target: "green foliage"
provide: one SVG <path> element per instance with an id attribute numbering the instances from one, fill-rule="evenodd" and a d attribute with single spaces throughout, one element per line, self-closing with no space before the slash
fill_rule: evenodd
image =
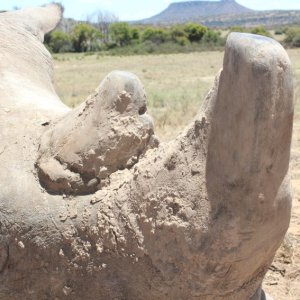
<path id="1" fill-rule="evenodd" d="M 168 34 L 166 30 L 159 28 L 155 28 L 149 27 L 143 32 L 142 37 L 142 41 L 150 41 L 155 44 L 160 44 L 166 42 L 168 38 Z"/>
<path id="2" fill-rule="evenodd" d="M 282 28 L 277 28 L 274 33 L 276 34 L 274 35 L 283 35 L 284 33 L 284 29 Z"/>
<path id="3" fill-rule="evenodd" d="M 247 32 L 247 29 L 245 27 L 239 26 L 233 26 L 231 27 L 230 28 L 230 32 Z"/>
<path id="4" fill-rule="evenodd" d="M 140 38 L 140 30 L 138 28 L 132 27 L 134 28 L 130 28 L 130 32 L 131 40 L 138 42 Z"/>
<path id="5" fill-rule="evenodd" d="M 179 44 L 183 46 L 188 44 L 189 42 L 188 36 L 187 34 L 184 30 L 183 26 L 177 25 L 172 27 L 171 26 L 170 32 L 170 36 L 172 41 Z"/>
<path id="6" fill-rule="evenodd" d="M 72 42 L 71 41 L 70 35 L 58 30 L 54 30 L 56 31 L 52 31 L 51 34 L 50 34 L 45 37 L 45 41 L 46 41 L 50 50 L 51 51 L 55 53 L 72 52 L 73 50 Z"/>
<path id="7" fill-rule="evenodd" d="M 250 33 L 264 36 L 269 37 L 271 37 L 271 35 L 266 29 L 264 26 L 256 26 L 258 27 L 253 27 L 255 28 L 251 29 Z"/>
<path id="8" fill-rule="evenodd" d="M 264 36 L 269 37 L 271 37 L 271 34 L 266 29 L 264 26 L 257 26 L 253 28 L 249 28 L 238 26 L 234 26 L 230 28 L 230 32 L 241 32 L 255 34 Z"/>
<path id="9" fill-rule="evenodd" d="M 172 26 L 170 30 L 170 33 L 172 40 L 176 40 L 176 38 L 181 37 L 187 37 L 187 34 L 184 29 L 183 26 L 177 25 L 173 26 Z"/>
<path id="10" fill-rule="evenodd" d="M 203 41 L 206 43 L 217 43 L 222 41 L 221 36 L 219 32 L 209 29 L 204 35 L 203 37 Z"/>
<path id="11" fill-rule="evenodd" d="M 286 28 L 285 31 L 286 36 L 284 40 L 284 42 L 287 46 L 294 47 L 300 47 L 300 28 L 298 27 L 292 27 L 290 28 Z"/>
<path id="12" fill-rule="evenodd" d="M 84 52 L 91 51 L 100 50 L 100 47 L 99 42 L 102 37 L 102 34 L 97 29 L 90 25 L 86 23 L 81 23 L 74 26 L 71 32 L 71 38 L 73 46 L 75 52 Z"/>
<path id="13" fill-rule="evenodd" d="M 202 25 L 194 23 L 189 23 L 184 26 L 184 31 L 185 31 L 190 42 L 197 42 L 201 41 L 201 40 L 208 30 L 208 28 Z"/>
<path id="14" fill-rule="evenodd" d="M 182 46 L 187 46 L 190 42 L 187 37 L 177 37 L 175 41 L 176 43 Z"/>
<path id="15" fill-rule="evenodd" d="M 293 39 L 292 44 L 293 47 L 300 47 L 300 35 L 296 35 Z"/>
<path id="16" fill-rule="evenodd" d="M 91 52 L 102 51 L 102 53 L 108 52 L 113 55 L 129 55 L 133 54 L 164 53 L 179 53 L 199 51 L 212 50 L 224 45 L 224 41 L 219 32 L 208 28 L 199 24 L 189 23 L 185 25 L 177 25 L 169 27 L 137 26 L 132 26 L 125 22 L 112 23 L 109 27 L 109 38 L 103 36 L 103 34 L 93 26 L 87 23 L 76 24 L 68 33 L 57 30 L 50 33 L 45 36 L 45 44 L 48 49 L 54 53 L 69 52 Z"/>
<path id="17" fill-rule="evenodd" d="M 118 45 L 122 47 L 126 45 L 130 44 L 131 41 L 133 37 L 129 24 L 125 22 L 118 22 L 110 25 L 109 29 L 112 40 L 116 42 Z"/>

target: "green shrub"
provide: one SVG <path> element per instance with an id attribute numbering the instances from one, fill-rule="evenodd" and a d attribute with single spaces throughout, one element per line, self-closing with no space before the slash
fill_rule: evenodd
<path id="1" fill-rule="evenodd" d="M 190 42 L 199 42 L 208 30 L 208 28 L 202 25 L 193 23 L 189 23 L 184 26 L 184 31 L 185 31 Z"/>
<path id="2" fill-rule="evenodd" d="M 75 52 L 82 52 L 99 50 L 100 48 L 100 42 L 102 37 L 103 37 L 101 33 L 91 25 L 85 23 L 81 23 L 74 26 L 71 32 L 71 38 L 73 46 Z"/>
<path id="3" fill-rule="evenodd" d="M 150 41 L 155 44 L 160 44 L 166 42 L 168 38 L 168 34 L 166 30 L 160 28 L 156 28 L 148 27 L 150 28 L 146 28 L 142 35 L 142 40 L 143 42 L 148 41 Z"/>
<path id="4" fill-rule="evenodd" d="M 126 45 L 130 44 L 131 41 L 133 37 L 130 28 L 129 24 L 126 22 L 118 22 L 110 25 L 109 28 L 110 36 L 114 42 L 115 42 L 120 46 L 122 47 Z M 136 32 L 132 33 L 135 34 Z"/>
<path id="5" fill-rule="evenodd" d="M 271 37 L 270 31 L 269 33 L 264 26 L 257 26 L 253 28 L 249 28 L 238 26 L 234 26 L 230 28 L 230 32 L 237 32 L 250 33 L 264 36 L 269 37 Z"/>
<path id="6" fill-rule="evenodd" d="M 245 27 L 239 26 L 231 26 L 229 31 L 232 32 L 247 32 L 247 29 Z"/>
<path id="7" fill-rule="evenodd" d="M 187 37 L 177 37 L 175 40 L 176 43 L 182 46 L 185 46 L 189 44 L 190 42 Z"/>
<path id="8" fill-rule="evenodd" d="M 68 34 L 58 30 L 54 30 L 56 31 L 53 31 L 49 34 L 45 36 L 45 42 L 48 47 L 48 49 L 52 52 L 56 53 L 71 52 L 73 51 L 73 48 L 70 36 Z"/>
<path id="9" fill-rule="evenodd" d="M 170 33 L 170 39 L 171 41 L 176 43 L 182 46 L 189 44 L 189 41 L 187 33 L 184 30 L 183 26 L 177 25 L 172 27 L 171 26 Z"/>
<path id="10" fill-rule="evenodd" d="M 294 47 L 300 47 L 300 34 L 299 34 L 295 36 L 292 41 L 291 45 Z"/>
<path id="11" fill-rule="evenodd" d="M 76 24 L 69 33 L 62 32 L 57 30 L 45 36 L 45 44 L 51 51 L 56 53 L 63 52 L 93 52 L 102 51 L 102 54 L 123 55 L 157 53 L 183 53 L 197 51 L 220 49 L 220 46 L 224 45 L 224 38 L 222 38 L 220 32 L 213 30 L 199 24 L 189 23 L 185 25 L 179 25 L 168 27 L 132 26 L 125 22 L 112 23 L 109 27 L 109 39 L 105 39 L 99 30 L 87 23 Z"/>
<path id="12" fill-rule="evenodd" d="M 264 26 L 256 26 L 258 27 L 253 27 L 255 28 L 251 29 L 250 33 L 264 36 L 269 37 L 271 37 L 271 35 L 269 31 L 268 32 Z"/>
<path id="13" fill-rule="evenodd" d="M 204 34 L 203 39 L 203 41 L 206 43 L 218 43 L 220 41 L 221 37 L 220 38 L 220 33 L 213 30 L 210 30 L 210 29 Z"/>
<path id="14" fill-rule="evenodd" d="M 286 28 L 285 31 L 286 36 L 284 40 L 284 43 L 289 46 L 295 47 L 299 47 L 299 43 L 298 43 L 300 35 L 300 28 L 298 27 L 292 27 L 290 28 Z"/>
<path id="15" fill-rule="evenodd" d="M 134 27 L 132 28 L 130 28 L 130 36 L 132 41 L 139 42 L 140 36 L 140 30 L 138 28 Z"/>
<path id="16" fill-rule="evenodd" d="M 283 28 L 279 28 L 275 30 L 274 34 L 277 35 L 283 35 L 284 33 L 284 29 Z"/>

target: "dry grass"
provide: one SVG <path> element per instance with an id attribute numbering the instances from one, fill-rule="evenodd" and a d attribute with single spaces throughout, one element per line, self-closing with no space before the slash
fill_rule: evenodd
<path id="1" fill-rule="evenodd" d="M 147 93 L 150 113 L 154 116 L 157 131 L 159 136 L 164 140 L 173 138 L 179 130 L 181 130 L 196 113 L 215 76 L 222 64 L 222 52 L 204 52 L 199 53 L 168 55 L 130 56 L 126 57 L 90 56 L 79 55 L 77 54 L 71 55 L 69 54 L 56 56 L 55 64 L 56 80 L 56 88 L 63 101 L 71 106 L 76 105 L 85 99 L 89 93 L 97 87 L 99 83 L 107 74 L 113 70 L 126 70 L 134 73 L 140 78 L 144 85 Z"/>
<path id="2" fill-rule="evenodd" d="M 65 102 L 73 107 L 85 99 L 88 95 L 111 70 L 126 70 L 137 74 L 145 86 L 148 95 L 149 109 L 156 122 L 156 132 L 162 140 L 168 140 L 176 136 L 187 124 L 197 112 L 206 93 L 211 85 L 216 74 L 222 65 L 223 52 L 201 52 L 203 53 L 181 54 L 171 55 L 115 57 L 93 55 L 89 56 L 78 54 L 59 55 L 55 57 L 55 79 L 57 92 Z M 296 101 L 300 98 L 300 50 L 288 50 L 293 66 L 295 77 L 295 99 L 296 103 L 294 133 L 293 138 L 291 165 L 292 182 L 294 190 L 292 219 L 290 228 L 286 239 L 266 277 L 264 287 L 279 300 L 300 300 L 300 294 L 300 157 L 300 101 Z"/>

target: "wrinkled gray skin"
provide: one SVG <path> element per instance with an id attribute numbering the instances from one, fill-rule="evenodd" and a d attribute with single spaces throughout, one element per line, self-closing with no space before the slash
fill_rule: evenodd
<path id="1" fill-rule="evenodd" d="M 265 299 L 260 287 L 264 276 L 284 236 L 289 224 L 291 205 L 288 172 L 293 114 L 293 91 L 290 61 L 284 49 L 274 40 L 253 35 L 232 33 L 227 40 L 223 67 L 197 116 L 185 130 L 172 142 L 159 144 L 153 134 L 152 122 L 145 112 L 145 95 L 140 81 L 133 75 L 122 72 L 111 72 L 91 97 L 77 109 L 71 111 L 58 99 L 52 84 L 52 63 L 50 55 L 41 43 L 43 34 L 55 27 L 61 17 L 61 9 L 54 4 L 47 7 L 0 14 L 0 242 L 0 299 L 199 299 L 204 300 L 229 299 Z"/>

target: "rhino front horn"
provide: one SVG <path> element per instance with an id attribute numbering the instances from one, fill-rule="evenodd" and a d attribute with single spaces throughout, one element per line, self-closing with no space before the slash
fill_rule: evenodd
<path id="1" fill-rule="evenodd" d="M 130 168 L 137 163 L 140 157 L 148 149 L 157 144 L 153 135 L 153 125 L 151 117 L 146 112 L 146 97 L 144 89 L 140 81 L 134 74 L 117 71 L 108 75 L 94 93 L 85 102 L 62 118 L 50 125 L 49 129 L 43 134 L 41 141 L 40 156 L 37 165 L 41 182 L 48 192 L 64 194 L 82 194 L 94 192 L 109 183 L 109 175 L 119 170 Z"/>

